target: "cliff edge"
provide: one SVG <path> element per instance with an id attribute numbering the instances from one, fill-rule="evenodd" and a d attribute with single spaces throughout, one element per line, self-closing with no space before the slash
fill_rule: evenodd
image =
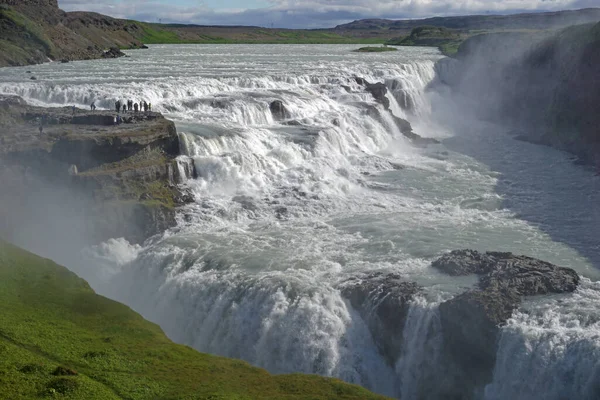
<path id="1" fill-rule="evenodd" d="M 471 104 L 474 112 L 482 117 L 495 120 L 511 127 L 512 131 L 520 139 L 550 146 L 576 154 L 583 163 L 600 166 L 600 114 L 597 109 L 600 102 L 600 22 L 573 26 L 553 33 L 543 32 L 534 33 L 499 33 L 474 36 L 462 43 L 455 58 L 440 61 L 437 68 L 442 81 L 467 98 L 473 100 Z"/>
<path id="2" fill-rule="evenodd" d="M 114 237 L 123 237 L 136 244 L 175 225 L 175 208 L 193 199 L 180 185 L 195 176 L 193 160 L 180 155 L 178 136 L 173 122 L 154 112 L 131 112 L 118 114 L 123 122 L 116 125 L 117 113 L 108 111 L 88 111 L 69 107 L 59 108 L 44 108 L 31 106 L 16 96 L 0 96 L 0 184 L 3 189 L 0 193 L 0 203 L 4 206 L 0 212 L 0 233 L 14 242 L 25 245 L 33 238 L 49 232 L 85 239 L 85 244 L 96 243 Z"/>

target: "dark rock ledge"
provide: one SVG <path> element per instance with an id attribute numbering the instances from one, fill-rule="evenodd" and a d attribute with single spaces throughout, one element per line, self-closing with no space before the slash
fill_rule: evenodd
<path id="1" fill-rule="evenodd" d="M 5 190 L 0 191 L 0 203 L 4 206 L 0 212 L 0 235 L 9 238 L 29 216 L 27 208 L 47 208 L 49 216 L 54 212 L 53 206 L 61 206 L 62 219 L 81 220 L 82 234 L 93 244 L 114 237 L 124 237 L 134 243 L 139 243 L 175 224 L 175 209 L 193 198 L 179 184 L 196 175 L 193 160 L 180 156 L 179 139 L 173 122 L 154 112 L 122 113 L 123 124 L 115 125 L 115 111 L 90 111 L 70 108 L 44 108 L 31 106 L 17 96 L 0 96 L 0 183 Z M 19 207 L 28 202 L 28 207 Z M 40 124 L 44 128 L 40 135 Z"/>
<path id="2" fill-rule="evenodd" d="M 388 90 L 387 86 L 382 83 L 371 83 L 360 77 L 355 77 L 354 79 L 357 84 L 364 87 L 366 91 L 372 95 L 376 102 L 382 104 L 386 111 L 390 111 L 390 102 L 387 96 Z M 422 145 L 435 144 L 440 142 L 438 140 L 431 138 L 425 138 L 415 133 L 409 121 L 398 117 L 392 114 L 392 116 L 401 133 L 415 144 Z"/>
<path id="3" fill-rule="evenodd" d="M 447 364 L 456 366 L 451 380 L 452 395 L 467 398 L 477 390 L 482 390 L 485 385 L 491 382 L 501 329 L 521 303 L 523 297 L 530 296 L 573 292 L 579 284 L 579 277 L 574 270 L 557 266 L 550 263 L 529 257 L 499 252 L 480 253 L 472 250 L 458 250 L 450 253 L 433 262 L 433 267 L 451 276 L 457 276 L 475 274 L 479 275 L 479 287 L 475 290 L 468 291 L 440 305 L 439 309 L 444 341 L 444 355 Z"/>
<path id="4" fill-rule="evenodd" d="M 526 296 L 565 293 L 576 291 L 580 278 L 574 270 L 529 257 L 497 252 L 480 253 L 472 250 L 457 250 L 443 256 L 432 263 L 432 267 L 450 276 L 479 275 L 479 286 L 442 303 L 439 307 L 439 319 L 443 341 L 439 362 L 443 378 L 433 386 L 427 398 L 438 399 L 473 399 L 491 382 L 501 330 Z M 423 290 L 415 283 L 409 282 L 396 274 L 371 273 L 359 275 L 340 283 L 339 290 L 366 323 L 381 353 L 393 367 L 402 351 L 403 333 L 411 302 Z"/>

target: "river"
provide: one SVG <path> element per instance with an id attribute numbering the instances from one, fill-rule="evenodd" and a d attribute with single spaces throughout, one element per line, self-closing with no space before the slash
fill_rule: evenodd
<path id="1" fill-rule="evenodd" d="M 138 247 L 117 238 L 83 252 L 95 262 L 68 266 L 85 278 L 100 293 L 124 302 L 163 328 L 170 338 L 205 352 L 243 359 L 276 373 L 306 372 L 336 377 L 403 400 L 428 398 L 427 387 L 445 374 L 443 365 L 435 364 L 440 338 L 437 304 L 475 284 L 475 278 L 450 278 L 431 269 L 430 262 L 448 250 L 467 248 L 522 253 L 577 270 L 584 279 L 575 294 L 528 300 L 503 329 L 493 381 L 480 396 L 485 399 L 598 399 L 600 376 L 600 177 L 572 162 L 566 153 L 514 140 L 503 126 L 479 120 L 436 80 L 435 62 L 442 58 L 436 49 L 413 47 L 385 53 L 353 53 L 351 45 L 169 45 L 128 52 L 129 58 L 0 69 L 0 93 L 14 93 L 37 105 L 88 107 L 93 100 L 98 108 L 112 108 L 115 100 L 144 100 L 175 121 L 185 153 L 194 159 L 199 177 L 185 183 L 194 194 L 195 202 L 180 210 L 178 226 Z M 396 273 L 425 287 L 425 292 L 412 303 L 406 326 L 397 328 L 405 349 L 392 364 L 379 351 L 363 319 L 340 294 L 339 286 L 345 280 L 371 272 Z M 387 111 L 356 83 L 355 76 L 387 84 L 392 111 Z M 396 127 L 390 113 L 409 120 L 417 134 L 442 141 L 422 148 L 411 144 Z M 286 121 L 275 121 L 268 107 L 273 100 L 281 100 L 290 113 Z"/>

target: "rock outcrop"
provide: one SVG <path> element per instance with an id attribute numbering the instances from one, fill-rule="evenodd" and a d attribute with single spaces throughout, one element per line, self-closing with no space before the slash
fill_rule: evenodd
<path id="1" fill-rule="evenodd" d="M 600 99 L 600 22 L 581 25 L 575 25 L 557 32 L 525 33 L 498 33 L 474 36 L 465 41 L 460 47 L 455 59 L 445 59 L 440 61 L 437 67 L 441 81 L 451 86 L 453 90 L 470 99 L 469 108 L 480 117 L 497 121 L 514 132 L 521 132 L 519 139 L 550 146 L 573 153 L 586 163 L 600 167 L 600 114 L 597 110 Z"/>
<path id="2" fill-rule="evenodd" d="M 115 125 L 115 112 L 74 110 L 70 107 L 51 109 L 29 106 L 19 97 L 1 97 L 0 102 L 0 163 L 4 170 L 0 180 L 1 185 L 12 188 L 0 196 L 3 204 L 11 204 L 13 209 L 19 208 L 18 197 L 30 197 L 36 208 L 45 207 L 51 210 L 56 203 L 69 204 L 66 210 L 59 212 L 69 218 L 82 220 L 77 229 L 93 243 L 113 237 L 124 237 L 134 243 L 140 243 L 150 236 L 161 232 L 175 224 L 175 208 L 191 199 L 178 185 L 196 175 L 193 162 L 180 155 L 178 137 L 174 124 L 158 113 L 123 113 L 123 124 Z M 9 224 L 0 228 L 6 234 L 19 229 Z M 20 219 L 27 220 L 26 209 Z M 6 213 L 15 212 L 7 206 Z"/>
<path id="3" fill-rule="evenodd" d="M 579 282 L 579 277 L 574 270 L 529 257 L 497 252 L 480 253 L 472 250 L 457 250 L 443 256 L 433 262 L 432 267 L 450 276 L 479 275 L 479 286 L 440 303 L 436 318 L 435 326 L 441 326 L 441 330 L 431 334 L 440 333 L 441 341 L 436 343 L 436 371 L 428 371 L 437 381 L 432 385 L 423 388 L 423 398 L 472 400 L 479 397 L 486 385 L 490 383 L 495 365 L 501 328 L 511 317 L 526 296 L 574 292 Z M 417 284 L 406 280 L 398 274 L 370 273 L 345 280 L 338 285 L 342 295 L 359 314 L 366 323 L 381 354 L 391 366 L 395 366 L 404 349 L 403 335 L 411 303 L 424 290 Z M 428 382 L 418 382 L 420 386 Z"/>
<path id="4" fill-rule="evenodd" d="M 349 300 L 352 307 L 358 311 L 366 322 L 381 353 L 387 360 L 389 364 L 393 366 L 401 352 L 402 338 L 402 331 L 408 312 L 410 301 L 423 289 L 414 283 L 406 281 L 396 274 L 371 273 L 367 275 L 354 278 L 342 283 L 341 288 L 342 295 Z"/>
<path id="5" fill-rule="evenodd" d="M 288 119 L 292 116 L 291 115 L 281 100 L 276 100 L 272 102 L 271 102 L 269 106 L 270 111 L 273 117 L 276 121 L 280 121 L 283 120 Z"/>
<path id="6" fill-rule="evenodd" d="M 447 384 L 448 396 L 459 398 L 471 398 L 474 391 L 480 390 L 491 381 L 496 358 L 497 346 L 501 326 L 505 324 L 520 304 L 523 297 L 544 294 L 574 292 L 579 282 L 579 277 L 574 270 L 556 266 L 547 262 L 524 256 L 495 252 L 481 253 L 470 250 L 459 250 L 450 253 L 433 262 L 433 267 L 451 276 L 460 276 L 474 274 L 479 275 L 479 289 L 469 291 L 441 304 L 439 308 L 441 324 L 443 331 L 445 364 L 457 366 Z"/>
<path id="7" fill-rule="evenodd" d="M 439 143 L 439 141 L 435 139 L 422 137 L 414 132 L 409 121 L 403 119 L 391 114 L 390 109 L 390 102 L 387 96 L 388 90 L 385 84 L 381 83 L 372 84 L 363 78 L 359 77 L 354 77 L 355 82 L 359 85 L 364 87 L 367 92 L 371 94 L 376 101 L 384 106 L 385 110 L 389 112 L 396 125 L 402 134 L 409 139 L 415 144 L 420 145 L 425 145 Z M 374 108 L 367 108 L 367 114 L 377 119 L 381 118 L 378 111 Z M 345 90 L 350 90 L 350 87 L 344 86 Z"/>
<path id="8" fill-rule="evenodd" d="M 481 253 L 470 250 L 458 250 L 445 255 L 433 263 L 433 267 L 451 276 L 462 276 L 472 274 L 480 275 L 480 289 L 485 290 L 501 290 L 512 291 L 521 296 L 529 296 L 553 293 L 573 292 L 579 283 L 579 277 L 574 270 L 556 266 L 550 263 L 525 256 L 518 256 L 511 253 L 493 252 Z"/>

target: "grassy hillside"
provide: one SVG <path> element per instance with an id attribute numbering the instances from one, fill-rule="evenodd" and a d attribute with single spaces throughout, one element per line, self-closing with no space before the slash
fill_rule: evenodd
<path id="1" fill-rule="evenodd" d="M 442 53 L 449 56 L 455 54 L 458 50 L 459 46 L 465 38 L 469 37 L 470 33 L 461 32 L 456 30 L 448 29 L 443 27 L 427 26 L 420 26 L 413 29 L 409 35 L 404 37 L 399 37 L 388 41 L 385 43 L 389 45 L 410 46 L 434 46 L 439 48 Z"/>
<path id="2" fill-rule="evenodd" d="M 403 20 L 371 19 L 364 19 L 337 26 L 335 31 L 360 30 L 376 30 L 409 31 L 419 26 L 433 26 L 461 30 L 473 30 L 538 29 L 556 29 L 570 25 L 593 22 L 600 20 L 600 8 L 588 8 L 586 9 L 539 13 L 526 13 L 507 15 L 472 15 Z"/>
<path id="3" fill-rule="evenodd" d="M 378 35 L 365 37 L 361 35 L 336 33 L 329 30 L 308 30 L 274 29 L 255 27 L 235 26 L 231 27 L 221 26 L 172 25 L 146 24 L 141 24 L 144 33 L 140 38 L 145 44 L 175 44 L 179 43 L 202 44 L 334 44 L 381 44 L 386 40 L 386 36 Z"/>
<path id="4" fill-rule="evenodd" d="M 82 399 L 374 399 L 381 398 L 357 386 L 346 384 L 338 380 L 306 375 L 273 376 L 244 362 L 202 354 L 190 348 L 172 343 L 157 326 L 147 321 L 125 306 L 95 294 L 86 282 L 64 268 L 6 243 L 0 241 L 0 398 L 13 400 L 43 398 Z"/>

